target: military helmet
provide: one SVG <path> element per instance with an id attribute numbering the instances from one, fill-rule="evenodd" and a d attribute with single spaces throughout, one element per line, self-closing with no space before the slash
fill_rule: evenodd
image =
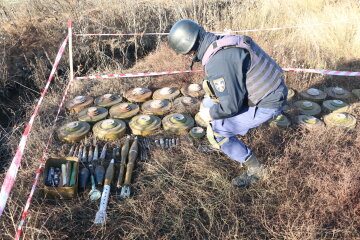
<path id="1" fill-rule="evenodd" d="M 168 36 L 168 41 L 172 49 L 178 54 L 186 54 L 192 50 L 197 50 L 193 47 L 197 45 L 199 40 L 200 40 L 201 35 L 206 31 L 200 25 L 193 21 L 186 19 L 182 19 L 174 24 L 172 27 Z"/>

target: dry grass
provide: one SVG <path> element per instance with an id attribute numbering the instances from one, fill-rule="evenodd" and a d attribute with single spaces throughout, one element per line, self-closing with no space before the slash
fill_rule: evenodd
<path id="1" fill-rule="evenodd" d="M 206 154 L 196 152 L 196 146 L 201 143 L 182 137 L 182 147 L 169 151 L 153 150 L 150 161 L 138 165 L 134 185 L 135 194 L 130 200 L 120 201 L 113 194 L 110 200 L 108 224 L 100 229 L 92 223 L 99 204 L 88 201 L 86 193 L 70 201 L 51 201 L 42 199 L 40 183 L 30 209 L 22 239 L 312 239 L 360 239 L 359 164 L 360 145 L 359 128 L 349 131 L 323 129 L 311 132 L 293 127 L 282 132 L 263 126 L 242 138 L 270 168 L 270 175 L 266 180 L 249 189 L 232 188 L 229 181 L 241 171 L 237 163 L 218 153 Z M 0 4 L 1 40 L 2 51 L 0 57 L 1 142 L 0 181 L 13 155 L 26 121 L 32 112 L 35 98 L 39 96 L 35 91 L 41 91 L 48 75 L 59 44 L 66 35 L 66 20 L 70 15 L 73 19 L 76 32 L 166 32 L 176 20 L 185 17 L 198 21 L 211 31 L 229 28 L 234 30 L 297 25 L 347 18 L 359 17 L 360 10 L 357 1 L 308 0 L 244 1 L 153 1 L 56 1 L 35 0 L 31 2 Z M 304 67 L 360 71 L 360 29 L 356 20 L 350 23 L 270 32 L 255 32 L 250 35 L 284 67 Z M 143 36 L 139 37 L 99 38 L 76 38 L 74 42 L 76 70 L 83 74 L 154 71 L 185 69 L 190 61 L 173 53 L 164 42 L 165 38 Z M 33 128 L 14 190 L 5 212 L 1 219 L 0 239 L 9 239 L 13 237 L 49 132 L 67 77 L 66 55 Z M 72 90 L 70 97 L 82 94 L 100 95 L 109 92 L 120 93 L 133 86 L 156 88 L 166 86 L 177 86 L 202 80 L 201 74 L 193 75 L 188 74 L 153 78 L 110 80 L 88 80 L 80 82 Z M 359 80 L 352 78 L 340 78 L 308 74 L 286 73 L 287 85 L 299 90 L 309 87 L 341 86 L 348 89 L 360 88 Z M 50 152 L 57 155 L 65 154 L 70 147 L 55 140 Z M 74 118 L 63 112 L 59 124 Z M 360 108 L 355 104 L 352 113 L 359 119 Z M 18 82 L 32 89 L 23 88 Z"/>

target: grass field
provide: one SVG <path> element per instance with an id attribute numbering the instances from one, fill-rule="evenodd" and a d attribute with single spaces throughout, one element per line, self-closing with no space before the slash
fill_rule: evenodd
<path id="1" fill-rule="evenodd" d="M 242 171 L 237 163 L 218 153 L 204 154 L 196 151 L 197 142 L 193 143 L 189 138 L 183 136 L 180 147 L 167 151 L 153 150 L 149 161 L 138 165 L 134 181 L 134 197 L 121 202 L 112 194 L 108 208 L 108 224 L 101 228 L 92 224 L 99 203 L 89 202 L 86 192 L 69 201 L 44 201 L 42 194 L 43 184 L 38 185 L 21 239 L 360 239 L 360 161 L 360 132 L 358 127 L 351 131 L 324 129 L 309 132 L 294 125 L 283 132 L 265 125 L 252 131 L 241 139 L 251 147 L 257 156 L 269 166 L 270 175 L 263 181 L 248 189 L 234 189 L 229 182 Z M 4 1 L 0 3 L 0 145 L 0 183 L 4 177 L 37 99 L 44 87 L 59 46 L 67 34 L 67 18 L 72 17 L 75 33 L 113 33 L 168 32 L 174 22 L 182 18 L 189 18 L 199 22 L 209 31 L 254 29 L 303 25 L 360 17 L 360 6 L 357 0 L 290 0 L 258 1 L 250 0 L 168 1 L 60 0 L 54 1 L 34 0 L 30 1 Z M 360 27 L 358 19 L 345 22 L 273 31 L 261 31 L 247 33 L 283 67 L 290 67 L 360 71 Z M 177 70 L 186 69 L 190 63 L 188 58 L 176 55 L 167 45 L 166 37 L 150 36 L 122 37 L 74 37 L 74 67 L 78 75 Z M 47 139 L 52 128 L 52 123 L 68 79 L 68 53 L 66 53 L 33 127 L 11 197 L 0 221 L 0 239 L 13 239 Z M 203 76 L 199 73 L 147 78 L 104 80 L 83 80 L 72 87 L 69 99 L 75 96 L 88 94 L 95 96 L 111 92 L 120 93 L 132 87 L 150 87 L 181 86 L 194 82 L 200 82 Z M 360 87 L 359 78 L 327 76 L 301 73 L 285 73 L 286 84 L 298 91 L 311 87 L 321 88 L 339 86 L 349 90 Z M 71 146 L 55 141 L 50 150 L 51 155 L 64 155 Z M 359 120 L 359 103 L 354 100 L 350 112 Z M 75 118 L 66 112 L 61 112 L 60 124 Z M 121 140 L 111 144 L 117 147 Z"/>

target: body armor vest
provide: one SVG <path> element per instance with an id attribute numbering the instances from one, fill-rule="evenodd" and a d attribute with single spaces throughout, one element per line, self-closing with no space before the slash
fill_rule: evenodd
<path id="1" fill-rule="evenodd" d="M 249 105 L 255 105 L 270 93 L 276 89 L 283 81 L 283 72 L 281 67 L 253 41 L 250 37 L 242 35 L 233 36 L 229 35 L 215 41 L 209 45 L 202 59 L 202 64 L 206 69 L 206 65 L 209 61 L 219 50 L 234 47 L 246 49 L 250 53 L 251 63 L 245 76 L 246 80 L 246 86 L 248 93 Z"/>

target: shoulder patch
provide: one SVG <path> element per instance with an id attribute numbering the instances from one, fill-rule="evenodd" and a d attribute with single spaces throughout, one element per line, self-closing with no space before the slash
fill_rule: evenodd
<path id="1" fill-rule="evenodd" d="M 226 87 L 226 86 L 224 78 L 219 78 L 214 80 L 213 79 L 214 86 L 216 90 L 217 91 L 221 93 L 223 93 L 225 91 Z"/>

